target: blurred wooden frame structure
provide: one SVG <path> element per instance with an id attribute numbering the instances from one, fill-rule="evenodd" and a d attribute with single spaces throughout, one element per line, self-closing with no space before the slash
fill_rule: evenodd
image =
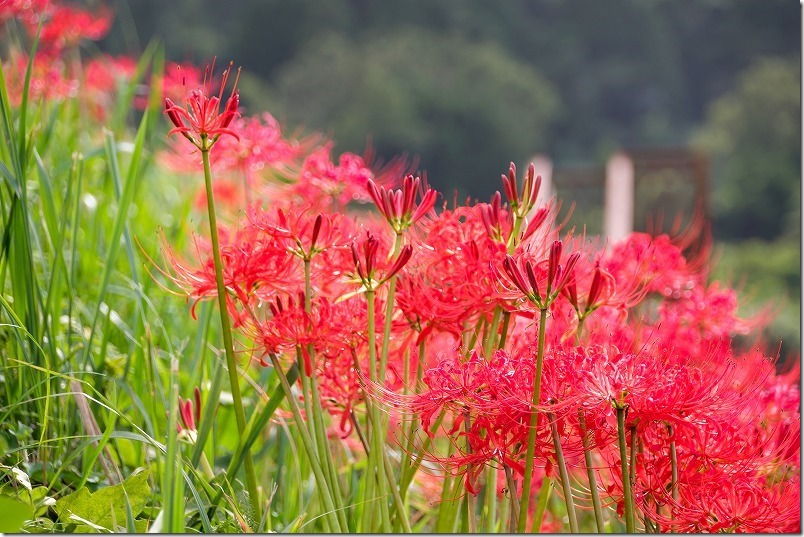
<path id="1" fill-rule="evenodd" d="M 600 220 L 600 228 L 590 224 L 588 232 L 607 237 L 610 244 L 622 239 L 633 231 L 666 232 L 680 217 L 687 222 L 697 210 L 705 222 L 709 222 L 709 160 L 707 156 L 688 148 L 669 147 L 665 148 L 625 148 L 610 156 L 605 166 L 576 166 L 554 169 L 550 158 L 540 154 L 532 159 L 538 173 L 544 178 L 539 198 L 545 200 L 557 193 L 564 202 L 562 213 L 568 212 L 570 202 L 575 203 L 573 220 L 580 224 Z"/>

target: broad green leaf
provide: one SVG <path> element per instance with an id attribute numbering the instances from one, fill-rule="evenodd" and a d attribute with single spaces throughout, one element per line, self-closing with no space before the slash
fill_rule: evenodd
<path id="1" fill-rule="evenodd" d="M 16 499 L 6 496 L 0 496 L 0 533 L 18 533 L 26 521 L 33 518 L 33 508 L 26 504 Z"/>
<path id="2" fill-rule="evenodd" d="M 29 493 L 20 495 L 20 499 L 26 501 L 35 510 L 34 515 L 36 517 L 44 516 L 46 514 L 48 506 L 55 504 L 55 500 L 47 495 L 48 491 L 48 488 L 44 486 L 37 486 L 30 491 Z"/>
<path id="3" fill-rule="evenodd" d="M 127 498 L 132 513 L 139 514 L 145 506 L 151 492 L 148 482 L 148 472 L 144 471 L 131 476 L 121 484 L 103 488 L 92 494 L 85 486 L 65 497 L 58 500 L 54 508 L 62 522 L 74 522 L 79 519 L 88 521 L 97 526 L 113 530 L 113 521 L 124 522 L 126 518 L 126 508 Z M 76 528 L 77 532 L 88 532 L 92 526 L 87 525 Z"/>

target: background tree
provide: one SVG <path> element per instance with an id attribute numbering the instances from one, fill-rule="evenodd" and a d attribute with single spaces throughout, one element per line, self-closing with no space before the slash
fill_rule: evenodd
<path id="1" fill-rule="evenodd" d="M 291 124 L 301 124 L 317 130 L 331 128 L 341 150 L 360 151 L 366 146 L 368 133 L 372 145 L 381 156 L 409 152 L 418 156 L 432 183 L 447 195 L 457 188 L 469 195 L 487 197 L 489 187 L 506 167 L 499 157 L 505 154 L 519 162 L 546 148 L 549 131 L 560 105 L 554 87 L 531 67 L 507 56 L 504 50 L 492 43 L 475 43 L 454 35 L 440 35 L 410 26 L 388 34 L 367 36 L 361 40 L 351 40 L 342 35 L 328 34 L 311 42 L 292 63 L 279 71 L 276 77 L 276 107 Z"/>
<path id="2" fill-rule="evenodd" d="M 787 233 L 800 239 L 801 195 L 801 180 L 799 166 L 801 159 L 800 63 L 798 59 L 770 59 L 758 60 L 740 76 L 737 88 L 713 102 L 708 109 L 706 122 L 695 138 L 697 145 L 710 153 L 714 159 L 715 189 L 714 205 L 716 233 L 720 238 L 729 239 L 757 237 L 770 240 Z"/>

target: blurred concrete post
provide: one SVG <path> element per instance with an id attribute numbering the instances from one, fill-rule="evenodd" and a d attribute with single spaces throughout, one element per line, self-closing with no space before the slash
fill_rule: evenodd
<path id="1" fill-rule="evenodd" d="M 604 233 L 608 238 L 609 244 L 615 243 L 623 239 L 633 231 L 634 205 L 634 163 L 625 153 L 619 152 L 611 156 L 606 165 L 605 199 L 604 218 Z"/>
<path id="2" fill-rule="evenodd" d="M 547 155 L 541 154 L 537 154 L 530 160 L 534 165 L 536 176 L 542 176 L 541 186 L 537 198 L 536 209 L 544 205 L 550 200 L 553 195 L 552 175 L 553 167 L 552 161 Z"/>

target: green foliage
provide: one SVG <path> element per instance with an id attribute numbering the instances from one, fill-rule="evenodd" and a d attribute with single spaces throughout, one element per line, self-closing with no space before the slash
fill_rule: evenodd
<path id="1" fill-rule="evenodd" d="M 772 239 L 784 234 L 799 236 L 801 209 L 800 204 L 801 182 L 800 172 L 801 146 L 800 66 L 798 58 L 785 59 L 764 59 L 752 65 L 740 76 L 738 87 L 709 106 L 706 123 L 697 136 L 697 145 L 711 152 L 714 158 L 715 182 L 714 210 L 716 236 L 726 239 L 754 237 Z"/>
<path id="2" fill-rule="evenodd" d="M 134 474 L 120 484 L 103 488 L 92 494 L 86 487 L 80 488 L 71 494 L 60 499 L 56 502 L 54 509 L 62 523 L 66 525 L 76 524 L 75 533 L 93 533 L 105 529 L 117 532 L 118 527 L 124 528 L 131 515 L 136 516 L 142 512 L 151 493 L 148 481 L 149 474 L 146 470 Z M 140 533 L 144 531 L 147 523 L 144 519 L 134 523 Z"/>
<path id="3" fill-rule="evenodd" d="M 19 532 L 25 522 L 33 517 L 34 511 L 32 507 L 23 502 L 5 495 L 0 495 L 0 532 L 5 533 L 15 533 Z"/>
<path id="4" fill-rule="evenodd" d="M 370 144 L 383 156 L 409 152 L 419 156 L 432 184 L 449 195 L 453 188 L 462 187 L 465 194 L 485 196 L 488 184 L 504 171 L 508 158 L 521 162 L 546 148 L 548 132 L 560 104 L 553 86 L 532 68 L 507 56 L 503 49 L 490 43 L 475 44 L 461 37 L 408 28 L 355 41 L 332 33 L 313 42 L 301 52 L 297 60 L 280 71 L 277 77 L 278 96 L 277 105 L 290 122 L 315 129 L 332 129 L 341 149 L 362 152 L 368 132 Z"/>
<path id="5" fill-rule="evenodd" d="M 779 239 L 773 242 L 754 239 L 737 243 L 716 243 L 716 263 L 713 278 L 722 281 L 734 284 L 737 289 L 742 289 L 740 296 L 740 314 L 748 317 L 770 307 L 774 317 L 764 336 L 772 348 L 781 342 L 781 360 L 787 359 L 791 353 L 797 352 L 801 345 L 801 304 L 799 298 L 801 294 L 801 247 L 797 241 Z"/>
<path id="6" fill-rule="evenodd" d="M 609 0 L 600 3 L 583 0 L 437 0 L 386 0 L 379 2 L 360 0 L 234 0 L 224 3 L 207 0 L 178 0 L 167 3 L 157 0 L 121 1 L 120 28 L 135 26 L 145 40 L 155 36 L 164 41 L 169 57 L 204 62 L 216 55 L 223 60 L 233 59 L 244 66 L 243 95 L 248 110 L 266 109 L 278 115 L 286 114 L 268 95 L 276 90 L 284 71 L 302 69 L 311 48 L 324 47 L 323 34 L 334 33 L 349 43 L 354 63 L 373 56 L 372 48 L 410 27 L 429 35 L 446 36 L 482 47 L 493 43 L 498 53 L 546 78 L 560 95 L 561 109 L 552 110 L 545 150 L 559 161 L 606 158 L 612 149 L 635 144 L 683 144 L 701 120 L 708 104 L 734 86 L 736 76 L 750 63 L 761 56 L 799 57 L 801 27 L 798 7 L 788 0 L 765 0 L 761 2 L 710 0 Z M 365 119 L 376 144 L 411 150 L 400 141 L 379 139 L 376 134 L 393 135 L 384 123 L 388 115 L 378 114 L 375 121 Z M 480 166 L 492 170 L 483 198 L 491 194 L 497 175 L 511 157 L 488 153 L 473 156 L 490 158 Z M 422 44 L 424 54 L 407 59 L 411 62 L 429 62 L 429 55 L 438 57 L 444 40 L 431 39 Z M 131 40 L 121 42 L 121 38 L 134 32 L 113 32 L 105 46 L 131 52 Z M 450 168 L 430 153 L 421 163 L 433 173 Z M 459 102 L 476 89 L 475 83 L 453 89 L 449 97 Z M 465 155 L 477 151 L 478 142 L 467 137 L 461 150 Z M 315 78 L 310 84 L 323 82 L 328 91 L 342 91 L 329 80 Z M 365 140 L 361 131 L 350 143 L 362 150 Z M 497 108 L 497 99 L 487 99 L 475 112 L 485 107 Z M 458 183 L 464 179 L 455 172 L 448 179 Z M 394 90 L 384 89 L 382 93 L 406 91 L 407 84 Z M 383 80 L 371 80 L 372 89 Z M 348 87 L 369 81 L 352 81 Z M 305 105 L 316 107 L 318 102 L 308 101 Z"/>

